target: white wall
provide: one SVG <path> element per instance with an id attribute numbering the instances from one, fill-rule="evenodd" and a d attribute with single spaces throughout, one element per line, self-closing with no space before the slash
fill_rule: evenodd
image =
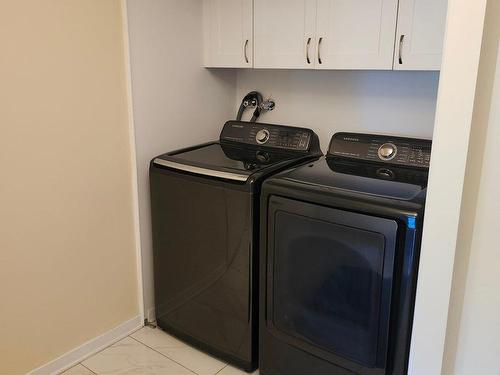
<path id="1" fill-rule="evenodd" d="M 498 289 L 500 285 L 500 242 L 498 238 L 500 203 L 498 197 L 500 181 L 500 169 L 497 164 L 500 159 L 500 125 L 500 0 L 489 0 L 488 5 L 473 120 L 461 216 L 461 222 L 457 250 L 449 321 L 448 325 L 443 375 L 489 374 L 496 375 L 500 374 L 500 294 Z"/>
<path id="2" fill-rule="evenodd" d="M 426 207 L 426 213 L 422 243 L 409 367 L 408 375 L 437 375 L 442 373 L 443 359 L 454 260 L 456 249 L 469 139 L 473 115 L 475 91 L 477 79 L 484 22 L 486 0 L 449 0 L 446 32 L 433 138 L 433 146 Z"/>
<path id="3" fill-rule="evenodd" d="M 156 155 L 182 147 L 216 139 L 224 121 L 234 117 L 234 101 L 236 86 L 234 71 L 208 70 L 203 68 L 202 21 L 202 0 L 127 0 L 129 25 L 134 115 L 138 168 L 141 241 L 146 313 L 154 307 L 152 253 L 148 173 L 148 162 Z"/>
<path id="4" fill-rule="evenodd" d="M 427 138 L 432 138 L 439 76 L 438 72 L 397 72 L 375 71 L 329 71 L 239 70 L 238 75 L 238 85 L 236 103 L 237 108 L 243 96 L 249 91 L 257 90 L 266 96 L 273 96 L 277 105 L 275 111 L 264 114 L 259 121 L 286 124 L 313 128 L 321 139 L 323 150 L 326 150 L 329 140 L 334 133 L 340 131 L 371 132 Z"/>

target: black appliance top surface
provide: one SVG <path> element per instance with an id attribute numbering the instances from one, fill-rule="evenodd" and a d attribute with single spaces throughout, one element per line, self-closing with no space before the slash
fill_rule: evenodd
<path id="1" fill-rule="evenodd" d="M 223 169 L 232 170 L 249 175 L 259 170 L 266 168 L 270 165 L 290 160 L 296 159 L 297 155 L 289 153 L 275 152 L 268 150 L 261 150 L 253 148 L 216 143 L 210 144 L 175 154 L 166 157 L 170 160 L 175 160 L 181 163 L 185 163 L 203 166 L 212 169 Z"/>
<path id="2" fill-rule="evenodd" d="M 350 133 L 342 133 L 334 134 L 331 140 L 327 156 L 322 159 L 307 166 L 297 168 L 281 174 L 279 178 L 315 186 L 322 190 L 331 189 L 349 194 L 361 194 L 398 200 L 409 201 L 425 195 L 432 142 L 428 140 L 379 135 Z"/>
<path id="3" fill-rule="evenodd" d="M 279 176 L 284 179 L 317 187 L 321 189 L 328 189 L 339 190 L 346 193 L 355 193 L 400 200 L 412 200 L 425 191 L 427 184 L 427 172 L 420 170 L 394 167 L 358 162 L 351 162 L 330 157 L 326 157 L 302 167 L 298 167 Z"/>
<path id="4" fill-rule="evenodd" d="M 219 141 L 200 145 L 164 154 L 154 159 L 153 163 L 158 166 L 211 177 L 242 182 L 247 182 L 255 173 L 275 167 L 279 168 L 291 165 L 292 163 L 321 155 L 317 136 L 312 130 L 287 126 L 236 121 L 228 121 L 224 126 L 221 132 Z"/>

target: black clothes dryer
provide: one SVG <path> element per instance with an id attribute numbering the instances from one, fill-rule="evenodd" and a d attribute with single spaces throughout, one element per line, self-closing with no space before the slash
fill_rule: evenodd
<path id="1" fill-rule="evenodd" d="M 327 157 L 278 174 L 263 182 L 261 202 L 261 248 L 260 375 L 353 375 L 404 375 L 407 371 L 417 273 L 431 145 L 431 141 L 375 135 L 338 133 L 332 139 Z"/>
<path id="2" fill-rule="evenodd" d="M 262 181 L 267 177 L 290 166 L 314 160 L 322 156 L 316 134 L 308 129 L 267 124 L 230 121 L 225 124 L 220 135 L 220 140 L 165 154 L 153 159 L 150 165 L 150 178 L 153 243 L 155 299 L 157 324 L 166 331 L 195 346 L 248 371 L 257 368 L 258 346 L 258 298 L 259 200 Z"/>

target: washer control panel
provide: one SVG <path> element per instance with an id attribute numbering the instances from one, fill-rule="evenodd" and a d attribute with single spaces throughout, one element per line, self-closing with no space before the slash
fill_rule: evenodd
<path id="1" fill-rule="evenodd" d="M 234 121 L 230 121 L 225 124 L 220 136 L 221 141 L 242 143 L 244 144 L 297 151 L 308 151 L 311 145 L 312 131 L 307 129 L 287 126 L 246 122 Z"/>
<path id="2" fill-rule="evenodd" d="M 347 133 L 337 133 L 331 139 L 328 155 L 337 157 L 360 160 L 404 166 L 423 168 L 429 168 L 432 142 L 428 140 L 378 135 Z"/>

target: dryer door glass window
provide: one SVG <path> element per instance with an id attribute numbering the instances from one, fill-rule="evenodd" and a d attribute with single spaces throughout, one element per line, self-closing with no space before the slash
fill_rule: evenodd
<path id="1" fill-rule="evenodd" d="M 270 317 L 276 330 L 290 336 L 295 344 L 309 346 L 320 354 L 338 356 L 369 367 L 385 367 L 390 303 L 392 270 L 394 259 L 394 242 L 397 226 L 393 221 L 340 211 L 299 202 L 287 201 L 286 206 L 274 209 L 272 265 L 271 269 L 272 291 L 272 313 Z"/>

